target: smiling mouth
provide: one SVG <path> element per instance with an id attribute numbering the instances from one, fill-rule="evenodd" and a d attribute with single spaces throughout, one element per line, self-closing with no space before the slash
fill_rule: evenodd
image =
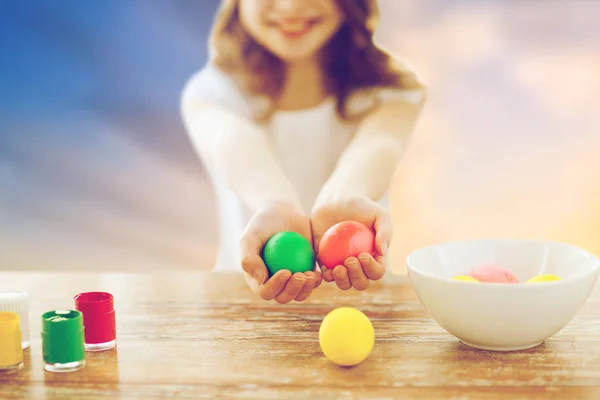
<path id="1" fill-rule="evenodd" d="M 293 20 L 283 21 L 272 24 L 272 26 L 280 31 L 283 36 L 289 39 L 296 39 L 301 37 L 308 33 L 313 27 L 320 23 L 320 19 L 316 18 L 315 19 L 305 20 Z"/>

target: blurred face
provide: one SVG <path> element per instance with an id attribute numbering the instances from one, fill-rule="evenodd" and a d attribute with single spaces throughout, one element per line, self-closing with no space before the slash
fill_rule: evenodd
<path id="1" fill-rule="evenodd" d="M 342 22 L 342 15 L 334 0 L 239 0 L 239 8 L 241 24 L 244 28 L 257 42 L 284 61 L 294 61 L 306 59 L 314 56 L 329 40 L 336 33 Z"/>

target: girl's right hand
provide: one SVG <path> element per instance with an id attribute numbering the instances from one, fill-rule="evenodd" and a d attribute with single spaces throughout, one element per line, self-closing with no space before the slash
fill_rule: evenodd
<path id="1" fill-rule="evenodd" d="M 274 300 L 281 304 L 287 303 L 293 300 L 304 301 L 309 297 L 313 290 L 321 284 L 322 280 L 321 273 L 317 271 L 293 274 L 288 270 L 280 270 L 269 278 L 267 268 L 261 256 L 262 249 L 267 241 L 274 235 L 283 231 L 294 231 L 304 236 L 312 243 L 312 233 L 310 219 L 300 211 L 292 205 L 279 203 L 272 205 L 255 213 L 249 222 L 241 239 L 241 251 L 242 267 L 245 273 L 246 279 L 251 289 L 265 300 Z"/>

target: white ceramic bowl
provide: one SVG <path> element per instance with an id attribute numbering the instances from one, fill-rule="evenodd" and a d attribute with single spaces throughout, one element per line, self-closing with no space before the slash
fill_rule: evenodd
<path id="1" fill-rule="evenodd" d="M 469 346 L 485 350 L 506 351 L 521 350 L 537 346 L 567 325 L 579 311 L 590 295 L 599 274 L 600 262 L 597 257 L 579 248 L 559 243 L 533 240 L 503 239 L 485 239 L 441 244 L 416 250 L 407 257 L 408 273 L 421 302 L 441 327 Z M 514 273 L 521 283 L 540 273 L 548 273 L 560 276 L 563 280 L 534 284 L 511 284 L 456 281 L 449 279 L 457 275 L 468 275 L 474 267 L 489 264 L 501 265 Z"/>

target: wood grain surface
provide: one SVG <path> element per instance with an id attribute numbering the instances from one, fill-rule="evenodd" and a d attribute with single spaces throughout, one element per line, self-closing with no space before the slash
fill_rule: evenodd
<path id="1" fill-rule="evenodd" d="M 470 349 L 440 328 L 420 304 L 406 277 L 390 274 L 364 292 L 340 291 L 333 285 L 324 285 L 307 302 L 280 305 L 260 300 L 250 292 L 240 274 L 194 273 L 175 272 L 170 274 L 16 273 L 0 272 L 0 290 L 16 289 L 29 291 L 31 298 L 32 345 L 25 353 L 25 367 L 17 373 L 0 374 L 0 399 L 108 398 L 121 399 L 203 398 L 210 399 L 484 399 L 600 399 L 600 289 L 598 285 L 589 301 L 572 323 L 538 348 L 520 352 L 498 353 Z M 41 354 L 40 315 L 47 310 L 72 307 L 72 297 L 80 291 L 103 290 L 115 294 L 118 338 L 118 348 L 105 352 L 87 354 L 87 366 L 80 371 L 61 374 L 44 372 Z M 334 308 L 344 305 L 359 308 L 371 318 L 376 332 L 376 343 L 373 353 L 363 364 L 353 368 L 338 368 L 323 357 L 318 344 L 318 331 L 322 318 Z"/>

